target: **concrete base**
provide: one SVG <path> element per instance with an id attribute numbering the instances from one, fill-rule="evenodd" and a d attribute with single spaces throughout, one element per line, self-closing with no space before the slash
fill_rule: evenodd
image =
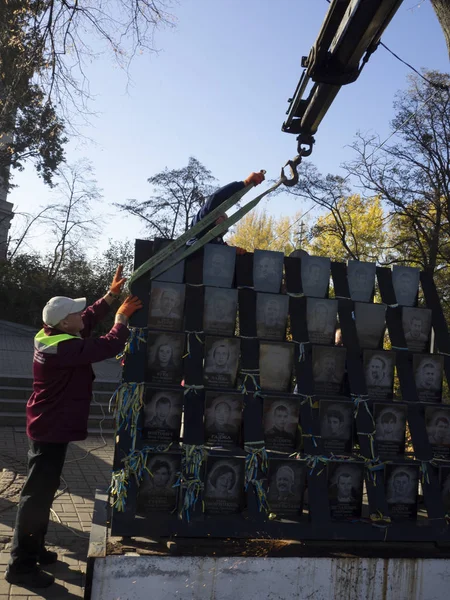
<path id="1" fill-rule="evenodd" d="M 225 558 L 137 556 L 108 556 L 95 559 L 91 600 L 171 600 L 175 598 L 181 600 L 416 600 L 441 600 L 448 597 L 450 586 L 450 559 L 315 558 L 279 558 L 233 557 Z"/>

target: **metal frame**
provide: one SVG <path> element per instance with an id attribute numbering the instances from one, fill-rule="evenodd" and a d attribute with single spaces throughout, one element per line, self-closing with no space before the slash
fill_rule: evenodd
<path id="1" fill-rule="evenodd" d="M 312 48 L 308 57 L 303 57 L 302 64 L 304 70 L 293 97 L 289 101 L 289 106 L 286 119 L 282 126 L 284 132 L 295 134 L 314 135 L 342 86 L 356 81 L 365 63 L 377 47 L 382 34 L 404 0 L 333 0 L 330 6 L 316 41 Z M 313 85 L 305 98 L 306 90 L 312 81 Z"/>
<path id="2" fill-rule="evenodd" d="M 317 468 L 308 473 L 309 520 L 304 517 L 297 521 L 273 520 L 260 511 L 254 488 L 249 485 L 245 513 L 227 516 L 210 516 L 203 514 L 200 500 L 196 505 L 190 523 L 174 514 L 155 513 L 149 518 L 136 517 L 137 483 L 131 479 L 125 512 L 112 511 L 112 534 L 126 536 L 209 538 L 277 538 L 297 540 L 335 540 L 384 542 L 433 542 L 443 545 L 450 543 L 450 530 L 447 523 L 436 470 L 430 462 L 433 455 L 426 431 L 424 416 L 424 404 L 418 401 L 409 352 L 400 350 L 395 356 L 403 398 L 408 407 L 408 419 L 416 456 L 427 465 L 428 477 L 422 483 L 428 518 L 419 518 L 417 522 L 357 522 L 332 522 L 330 513 L 326 472 Z M 346 264 L 332 262 L 331 269 L 335 293 L 339 300 L 338 311 L 346 348 L 350 392 L 354 397 L 367 394 L 362 359 L 352 313 L 354 306 L 349 294 Z M 285 258 L 287 292 L 296 295 L 290 297 L 291 326 L 293 338 L 307 342 L 306 313 L 306 299 L 298 296 L 302 293 L 300 258 Z M 405 347 L 400 308 L 395 306 L 391 269 L 377 268 L 377 279 L 383 302 L 387 304 L 387 324 L 392 345 Z M 447 380 L 450 375 L 450 341 L 436 289 L 431 278 L 422 273 L 422 285 L 428 307 L 433 310 L 433 321 L 438 349 L 449 354 L 445 359 Z M 194 301 L 186 303 L 188 328 L 202 326 L 201 296 L 202 251 L 186 261 L 186 283 Z M 185 398 L 185 424 L 190 423 L 184 442 L 191 444 L 203 444 L 203 393 L 191 390 Z M 245 398 L 244 419 L 244 443 L 262 439 L 262 398 L 249 388 Z M 384 489 L 383 471 L 379 471 L 376 481 L 366 475 L 370 514 L 389 515 Z M 307 396 L 314 394 L 310 345 L 302 361 L 297 351 L 295 366 L 300 395 Z M 124 373 L 124 381 L 143 381 L 145 375 L 146 351 L 145 347 L 127 358 Z M 368 437 L 364 433 L 374 428 L 368 410 L 359 410 L 356 417 L 357 431 L 364 434 L 359 436 L 360 455 L 368 460 L 373 458 Z M 240 289 L 239 301 L 246 315 L 254 315 L 254 323 L 250 318 L 245 321 L 243 335 L 255 335 L 256 317 L 254 309 L 255 293 L 252 289 Z M 303 428 L 320 438 L 318 409 L 307 403 L 301 403 L 301 420 Z M 237 256 L 236 277 L 239 285 L 252 286 L 253 255 Z M 186 376 L 193 384 L 199 376 L 203 354 L 201 342 L 193 340 Z M 144 309 L 131 325 L 146 327 L 150 281 L 140 278 L 132 291 L 144 299 Z M 243 368 L 253 369 L 257 366 L 259 339 L 244 339 Z M 127 454 L 132 446 L 128 431 L 121 431 L 116 445 L 115 468 L 120 468 L 120 457 Z M 154 243 L 138 240 L 136 246 L 136 263 L 141 263 L 155 250 Z M 320 442 L 315 446 L 309 437 L 305 442 L 305 454 L 323 455 Z M 224 455 L 235 455 L 233 451 L 224 451 Z"/>

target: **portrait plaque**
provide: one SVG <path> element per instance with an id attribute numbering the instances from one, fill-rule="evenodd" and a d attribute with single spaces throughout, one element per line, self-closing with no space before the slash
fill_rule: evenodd
<path id="1" fill-rule="evenodd" d="M 352 448 L 353 412 L 353 403 L 348 401 L 344 402 L 329 400 L 320 400 L 320 412 L 321 434 L 324 452 L 336 454 L 350 453 Z"/>
<path id="2" fill-rule="evenodd" d="M 385 323 L 386 305 L 382 304 L 374 304 L 355 302 L 355 308 L 354 310 L 357 333 L 359 342 L 361 348 L 379 348 L 382 344 L 385 327 Z"/>
<path id="3" fill-rule="evenodd" d="M 203 326 L 205 333 L 229 336 L 235 335 L 237 306 L 238 296 L 238 290 L 234 289 L 230 289 L 207 287 L 205 290 L 205 300 Z"/>
<path id="4" fill-rule="evenodd" d="M 410 308 L 402 308 L 402 320 L 406 343 L 408 349 L 413 352 L 425 352 L 428 350 L 431 327 L 431 320 L 432 312 L 430 309 Z"/>
<path id="5" fill-rule="evenodd" d="M 138 490 L 136 515 L 147 516 L 154 512 L 163 512 L 170 513 L 177 508 L 178 488 L 174 486 L 177 481 L 181 467 L 180 460 L 180 455 L 166 453 L 156 454 L 149 459 L 147 466 L 151 474 L 145 473 L 144 478 Z"/>
<path id="6" fill-rule="evenodd" d="M 215 387 L 231 388 L 235 386 L 238 365 L 240 346 L 240 339 L 234 338 L 206 337 L 205 346 L 204 381 L 205 385 Z"/>
<path id="7" fill-rule="evenodd" d="M 296 439 L 299 422 L 300 403 L 298 399 L 286 397 L 283 398 L 265 397 L 264 402 L 264 418 L 263 422 L 265 445 L 266 449 L 284 452 L 293 452 L 295 448 Z"/>
<path id="8" fill-rule="evenodd" d="M 185 294 L 185 286 L 181 284 L 164 282 L 158 281 L 154 281 L 151 287 L 148 324 L 149 328 L 173 331 L 178 331 L 182 329 L 183 321 L 183 313 Z"/>
<path id="9" fill-rule="evenodd" d="M 240 432 L 242 419 L 243 397 L 241 394 L 222 394 L 215 392 L 207 392 L 205 404 L 205 445 L 229 448 L 238 446 L 240 441 Z"/>
<path id="10" fill-rule="evenodd" d="M 377 457 L 389 459 L 397 458 L 404 454 L 405 446 L 405 436 L 407 412 L 407 407 L 403 404 L 394 403 L 390 404 L 382 403 L 375 403 L 373 411 L 376 427 L 375 437 L 377 450 Z"/>
<path id="11" fill-rule="evenodd" d="M 411 307 L 415 305 L 419 285 L 420 273 L 420 269 L 413 267 L 408 267 L 397 265 L 393 265 L 392 274 L 393 285 L 396 296 L 397 303 L 401 306 Z"/>
<path id="12" fill-rule="evenodd" d="M 257 293 L 257 337 L 271 340 L 284 341 L 285 338 L 288 312 L 289 298 L 287 295 L 263 293 Z"/>
<path id="13" fill-rule="evenodd" d="M 260 370 L 260 384 L 262 389 L 287 392 L 290 391 L 294 354 L 294 345 L 289 343 L 260 342 L 259 362 Z"/>
<path id="14" fill-rule="evenodd" d="M 156 267 L 152 273 L 158 271 L 161 273 L 155 277 L 154 281 L 160 281 L 176 283 L 183 283 L 184 279 L 184 272 L 185 262 L 186 261 L 182 260 L 167 270 L 163 270 L 165 266 L 169 262 L 168 258 Z M 163 240 L 159 239 L 160 249 L 163 249 L 173 242 L 170 240 Z M 182 248 L 174 253 L 176 254 L 180 254 L 185 250 Z"/>
<path id="15" fill-rule="evenodd" d="M 450 466 L 440 466 L 439 469 L 439 477 L 440 485 L 444 507 L 446 514 L 450 514 Z"/>
<path id="16" fill-rule="evenodd" d="M 314 388 L 316 393 L 329 394 L 336 394 L 341 391 L 345 370 L 346 349 L 341 347 L 312 346 L 312 352 L 313 370 Z"/>
<path id="17" fill-rule="evenodd" d="M 225 458 L 214 456 L 208 456 L 206 467 L 205 496 L 204 494 L 205 513 L 211 515 L 223 515 L 239 513 L 242 509 L 244 496 L 244 476 L 245 458 L 229 457 Z"/>
<path id="18" fill-rule="evenodd" d="M 364 464 L 359 464 L 333 461 L 328 463 L 328 493 L 330 508 L 330 512 L 332 520 L 344 520 L 361 517 L 363 490 L 363 474 Z"/>
<path id="19" fill-rule="evenodd" d="M 303 292 L 306 296 L 310 296 L 320 298 L 325 298 L 327 294 L 329 285 L 331 262 L 329 258 L 305 255 L 301 256 L 301 273 Z"/>
<path id="20" fill-rule="evenodd" d="M 349 260 L 347 264 L 347 274 L 351 300 L 362 302 L 370 302 L 372 301 L 375 282 L 376 268 L 375 263 L 363 262 L 361 261 Z"/>
<path id="21" fill-rule="evenodd" d="M 169 445 L 170 443 L 179 441 L 183 404 L 183 390 L 166 390 L 146 388 L 144 401 L 142 438 L 152 445 Z"/>
<path id="22" fill-rule="evenodd" d="M 395 364 L 395 352 L 379 350 L 365 350 L 363 355 L 365 376 L 369 398 L 372 400 L 387 400 L 392 399 L 393 395 L 394 366 Z"/>
<path id="23" fill-rule="evenodd" d="M 448 460 L 450 456 L 450 407 L 438 406 L 427 406 L 425 409 L 425 417 L 428 439 L 432 447 L 434 456 L 444 458 Z"/>
<path id="24" fill-rule="evenodd" d="M 227 288 L 232 287 L 234 278 L 236 254 L 236 249 L 230 246 L 219 244 L 206 244 L 204 247 L 203 270 L 203 285 Z"/>
<path id="25" fill-rule="evenodd" d="M 183 370 L 182 363 L 182 358 L 185 342 L 185 335 L 180 333 L 168 333 L 150 332 L 148 336 L 148 380 L 154 383 L 180 384 Z"/>
<path id="26" fill-rule="evenodd" d="M 263 292 L 279 293 L 282 279 L 284 259 L 284 254 L 281 252 L 276 252 L 264 250 L 255 250 L 253 260 L 253 281 L 255 290 Z"/>
<path id="27" fill-rule="evenodd" d="M 393 521 L 404 520 L 415 520 L 417 516 L 418 484 L 419 476 L 419 466 L 407 464 L 386 464 L 385 469 L 385 480 L 386 498 L 388 505 L 390 515 Z"/>
<path id="28" fill-rule="evenodd" d="M 434 354 L 422 355 L 424 354 L 415 354 L 413 357 L 413 364 L 416 386 L 420 402 L 432 402 L 437 403 L 442 401 L 442 378 L 444 362 L 443 356 Z"/>
<path id="29" fill-rule="evenodd" d="M 338 301 L 334 299 L 326 299 L 307 297 L 307 325 L 310 344 L 334 344 L 337 318 Z"/>
<path id="30" fill-rule="evenodd" d="M 306 468 L 305 464 L 295 460 L 290 460 L 270 459 L 269 461 L 267 498 L 270 509 L 277 517 L 284 517 L 288 519 L 297 519 L 302 515 L 303 501 L 303 497 L 305 488 Z"/>

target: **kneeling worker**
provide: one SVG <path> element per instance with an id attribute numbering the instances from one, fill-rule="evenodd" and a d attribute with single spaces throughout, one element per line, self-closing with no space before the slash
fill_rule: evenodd
<path id="1" fill-rule="evenodd" d="M 33 367 L 34 378 L 33 393 L 27 403 L 27 435 L 29 439 L 28 466 L 28 475 L 20 496 L 10 559 L 5 576 L 8 583 L 39 588 L 47 587 L 54 582 L 54 577 L 42 570 L 38 565 L 47 565 L 57 561 L 57 553 L 45 549 L 44 540 L 48 526 L 51 506 L 59 484 L 69 442 L 86 439 L 94 375 L 91 364 L 114 357 L 123 350 L 128 337 L 127 323 L 130 316 L 143 306 L 138 297 L 128 297 L 117 311 L 114 325 L 106 335 L 96 338 L 89 337 L 94 326 L 106 317 L 114 300 L 118 298 L 125 280 L 122 276 L 122 267 L 119 265 L 109 292 L 102 298 L 86 309 L 86 298 L 71 299 L 64 297 L 53 297 L 43 309 L 44 328 L 35 336 Z"/>

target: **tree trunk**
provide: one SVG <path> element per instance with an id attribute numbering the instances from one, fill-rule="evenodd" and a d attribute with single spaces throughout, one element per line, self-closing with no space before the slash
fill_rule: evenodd
<path id="1" fill-rule="evenodd" d="M 432 5 L 434 9 L 444 34 L 450 59 L 450 0 L 431 0 Z"/>

